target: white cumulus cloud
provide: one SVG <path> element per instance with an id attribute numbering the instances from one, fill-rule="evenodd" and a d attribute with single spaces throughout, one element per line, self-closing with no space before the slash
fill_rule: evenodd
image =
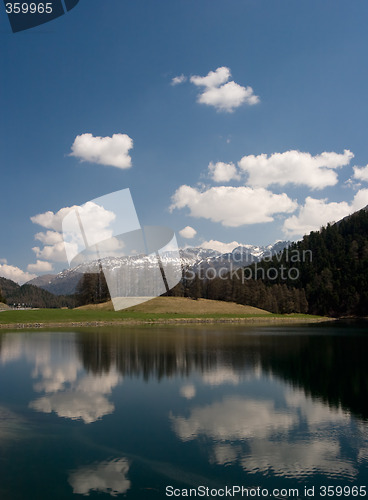
<path id="1" fill-rule="evenodd" d="M 211 177 L 215 182 L 219 183 L 224 182 L 228 182 L 231 180 L 239 180 L 240 176 L 235 165 L 232 163 L 228 163 L 220 162 L 214 163 L 210 162 L 208 169 Z"/>
<path id="2" fill-rule="evenodd" d="M 355 195 L 353 201 L 351 205 L 353 213 L 354 212 L 360 210 L 364 208 L 368 205 L 368 189 L 360 189 Z"/>
<path id="3" fill-rule="evenodd" d="M 38 273 L 39 272 L 48 272 L 53 270 L 53 267 L 51 263 L 45 261 L 37 260 L 38 261 L 34 264 L 29 264 L 27 267 L 27 271 L 32 272 Z"/>
<path id="4" fill-rule="evenodd" d="M 67 260 L 64 242 L 60 242 L 53 245 L 47 245 L 42 248 L 36 246 L 32 248 L 37 258 L 42 259 L 49 260 L 53 262 L 64 262 Z"/>
<path id="5" fill-rule="evenodd" d="M 205 249 L 214 250 L 215 250 L 221 253 L 227 253 L 232 252 L 233 249 L 241 245 L 242 244 L 235 241 L 228 243 L 221 242 L 217 240 L 210 240 L 202 243 L 201 243 L 200 247 Z"/>
<path id="6" fill-rule="evenodd" d="M 345 149 L 343 154 L 332 152 L 324 152 L 318 155 L 313 156 L 309 153 L 295 150 L 291 150 L 283 153 L 274 153 L 269 156 L 265 154 L 244 156 L 238 164 L 242 171 L 248 174 L 247 184 L 256 187 L 267 187 L 275 184 L 283 186 L 287 184 L 304 185 L 311 187 L 313 189 L 320 189 L 337 184 L 338 178 L 335 169 L 349 164 L 354 155 L 351 151 Z"/>
<path id="7" fill-rule="evenodd" d="M 177 76 L 172 79 L 171 81 L 171 85 L 175 86 L 176 85 L 183 83 L 187 80 L 187 78 L 184 74 Z"/>
<path id="8" fill-rule="evenodd" d="M 215 107 L 219 111 L 232 112 L 237 108 L 244 104 L 253 105 L 259 103 L 259 97 L 254 94 L 252 87 L 248 86 L 244 87 L 238 84 L 233 81 L 229 81 L 231 74 L 230 69 L 226 67 L 219 67 L 214 71 L 210 71 L 205 77 L 197 76 L 192 76 L 189 81 L 198 87 L 204 87 L 198 97 L 198 102 L 204 104 Z"/>
<path id="9" fill-rule="evenodd" d="M 35 235 L 35 239 L 40 241 L 45 245 L 53 245 L 62 241 L 63 240 L 62 236 L 59 232 L 53 231 L 48 231 L 44 232 L 40 232 Z"/>
<path id="10" fill-rule="evenodd" d="M 112 238 L 113 231 L 111 225 L 116 218 L 116 214 L 93 202 L 88 202 L 81 206 L 65 207 L 56 212 L 49 211 L 31 217 L 31 221 L 49 230 L 45 232 L 40 232 L 35 235 L 35 239 L 43 243 L 44 247 L 36 246 L 32 248 L 38 259 L 54 262 L 63 262 L 67 261 L 67 252 L 74 255 L 85 248 L 84 243 L 83 236 L 78 227 L 78 232 L 72 232 L 68 233 L 68 240 L 64 242 L 62 232 L 62 222 L 65 217 L 77 209 L 83 225 L 84 233 L 89 245 Z"/>
<path id="11" fill-rule="evenodd" d="M 36 275 L 22 270 L 18 267 L 6 264 L 0 264 L 0 276 L 11 280 L 21 285 L 26 282 L 36 277 Z"/>
<path id="12" fill-rule="evenodd" d="M 307 197 L 303 206 L 300 207 L 298 214 L 292 216 L 286 219 L 283 226 L 284 233 L 289 237 L 301 236 L 310 232 L 317 230 L 322 226 L 330 222 L 335 222 L 352 213 L 365 207 L 368 203 L 368 189 L 360 189 L 355 196 L 352 203 L 344 202 L 329 202 L 325 199 L 316 199 L 311 197 Z"/>
<path id="13" fill-rule="evenodd" d="M 79 158 L 82 162 L 86 161 L 91 163 L 95 163 L 107 166 L 113 166 L 122 169 L 126 169 L 131 167 L 131 159 L 129 152 L 133 147 L 133 140 L 126 134 L 113 134 L 112 137 L 95 137 L 90 133 L 86 133 L 76 137 L 72 146 L 70 155 Z"/>
<path id="14" fill-rule="evenodd" d="M 90 201 L 77 208 L 77 212 L 79 215 L 80 223 L 75 219 L 71 219 L 71 224 L 69 221 L 69 217 L 63 222 L 63 230 L 68 232 L 68 241 L 72 243 L 78 243 L 84 247 L 84 239 L 81 233 L 79 224 L 82 224 L 85 237 L 89 247 L 103 241 L 112 238 L 113 232 L 111 225 L 116 218 L 116 214 L 112 211 L 105 209 L 103 206 Z"/>
<path id="15" fill-rule="evenodd" d="M 279 194 L 275 194 L 263 188 L 239 187 L 222 186 L 210 188 L 204 191 L 199 190 L 186 185 L 182 185 L 177 189 L 172 198 L 171 210 L 176 209 L 189 208 L 191 217 L 202 217 L 229 227 L 238 227 L 243 225 L 267 222 L 273 221 L 273 215 L 280 213 L 292 213 L 297 207 L 297 203 L 288 197 L 285 193 Z"/>
<path id="16" fill-rule="evenodd" d="M 354 175 L 353 173 L 353 178 L 358 180 L 368 182 L 368 165 L 364 166 L 366 167 L 359 167 L 355 166 L 353 167 Z"/>
<path id="17" fill-rule="evenodd" d="M 67 214 L 72 210 L 78 207 L 76 205 L 71 207 L 66 207 L 62 208 L 57 212 L 48 211 L 31 217 L 32 222 L 41 226 L 47 229 L 51 229 L 60 233 L 62 229 L 62 221 Z M 36 238 L 46 244 L 51 243 L 50 239 L 51 237 L 49 233 L 52 233 L 49 231 L 41 236 L 41 233 L 36 234 Z M 57 242 L 62 240 L 56 238 Z"/>
<path id="18" fill-rule="evenodd" d="M 187 239 L 192 239 L 197 233 L 197 231 L 193 228 L 190 226 L 186 226 L 186 227 L 179 231 L 180 236 Z"/>
<path id="19" fill-rule="evenodd" d="M 226 67 L 218 67 L 215 71 L 211 71 L 204 77 L 196 76 L 192 76 L 190 79 L 191 82 L 197 86 L 202 86 L 207 88 L 218 87 L 227 82 L 231 75 L 230 69 Z"/>

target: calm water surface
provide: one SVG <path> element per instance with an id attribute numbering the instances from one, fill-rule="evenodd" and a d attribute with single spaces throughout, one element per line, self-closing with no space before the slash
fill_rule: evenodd
<path id="1" fill-rule="evenodd" d="M 88 495 L 92 498 L 108 498 L 112 495 L 135 499 L 166 498 L 165 489 L 168 485 L 181 489 L 203 487 L 218 488 L 234 485 L 268 488 L 299 488 L 299 498 L 304 498 L 304 487 L 315 487 L 314 497 L 321 498 L 319 486 L 368 486 L 368 332 L 365 324 L 324 325 L 311 326 L 223 327 L 159 327 L 81 329 L 59 332 L 5 332 L 0 335 L 0 500 L 73 499 Z"/>

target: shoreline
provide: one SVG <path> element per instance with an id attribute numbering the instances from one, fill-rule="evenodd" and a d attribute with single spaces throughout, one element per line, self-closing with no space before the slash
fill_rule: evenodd
<path id="1" fill-rule="evenodd" d="M 302 324 L 307 323 L 317 323 L 333 321 L 337 321 L 337 318 L 323 317 L 300 318 L 296 317 L 277 317 L 253 316 L 255 317 L 235 318 L 161 318 L 145 320 L 143 319 L 130 319 L 110 321 L 84 321 L 78 322 L 68 321 L 64 322 L 20 323 L 0 324 L 0 330 L 7 330 L 14 329 L 18 330 L 29 329 L 61 328 L 70 327 L 76 328 L 83 327 L 123 326 L 160 325 L 204 324 L 235 324 L 258 323 L 289 323 L 293 324 L 298 323 Z"/>

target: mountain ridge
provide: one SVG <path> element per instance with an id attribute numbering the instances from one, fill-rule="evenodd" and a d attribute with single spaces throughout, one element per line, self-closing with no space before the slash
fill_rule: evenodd
<path id="1" fill-rule="evenodd" d="M 265 246 L 249 245 L 243 245 L 236 247 L 230 252 L 222 253 L 216 250 L 199 247 L 189 247 L 179 250 L 180 259 L 180 263 L 184 269 L 193 269 L 194 272 L 203 271 L 209 268 L 217 270 L 222 267 L 229 268 L 240 268 L 255 262 L 259 262 L 265 255 L 270 256 L 281 251 L 292 243 L 291 242 L 278 240 L 276 243 Z M 98 272 L 100 267 L 99 261 L 93 261 L 87 264 L 82 264 L 75 267 L 66 269 L 54 275 L 50 274 L 40 276 L 27 282 L 28 285 L 33 285 L 50 292 L 55 295 L 71 295 L 75 293 L 79 282 L 85 272 Z M 121 265 L 125 257 L 113 257 L 102 259 L 104 266 L 111 267 Z M 177 258 L 175 254 L 170 256 L 170 252 L 166 252 L 164 258 L 170 259 Z M 156 256 L 152 261 L 152 265 L 157 265 Z"/>
<path id="2" fill-rule="evenodd" d="M 27 307 L 43 308 L 44 307 L 54 308 L 65 307 L 70 307 L 74 306 L 74 299 L 71 295 L 67 297 L 55 295 L 44 289 L 28 283 L 21 285 L 1 276 L 0 279 L 0 289 L 3 296 L 6 300 L 8 305 L 19 305 Z"/>

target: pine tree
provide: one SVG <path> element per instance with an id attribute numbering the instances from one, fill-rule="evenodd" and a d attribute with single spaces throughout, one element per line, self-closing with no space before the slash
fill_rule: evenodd
<path id="1" fill-rule="evenodd" d="M 95 304 L 105 302 L 110 299 L 110 295 L 108 289 L 105 277 L 102 271 L 98 273 L 85 273 L 81 279 L 77 287 L 77 301 L 78 305 Z"/>

